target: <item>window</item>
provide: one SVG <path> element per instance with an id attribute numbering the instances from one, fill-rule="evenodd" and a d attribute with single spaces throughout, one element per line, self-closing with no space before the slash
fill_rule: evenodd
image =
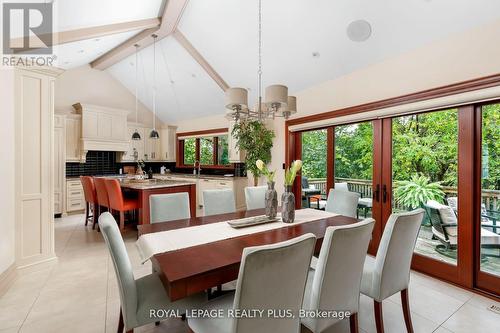
<path id="1" fill-rule="evenodd" d="M 193 165 L 196 159 L 196 139 L 194 138 L 184 139 L 184 159 L 183 164 L 186 165 Z"/>
<path id="2" fill-rule="evenodd" d="M 200 138 L 199 140 L 200 152 L 200 161 L 202 165 L 210 165 L 214 164 L 214 138 Z"/>
<path id="3" fill-rule="evenodd" d="M 200 161 L 201 165 L 205 166 L 224 167 L 231 167 L 229 160 L 228 135 L 218 135 L 211 137 L 207 136 L 199 137 L 195 137 L 179 140 L 179 151 L 183 152 L 183 156 L 180 156 L 180 165 L 189 166 L 193 166 L 196 161 Z"/>

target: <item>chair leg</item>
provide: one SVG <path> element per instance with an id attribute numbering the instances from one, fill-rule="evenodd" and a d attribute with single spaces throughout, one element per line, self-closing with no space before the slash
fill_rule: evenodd
<path id="1" fill-rule="evenodd" d="M 124 232 L 125 216 L 124 211 L 120 211 L 120 231 Z"/>
<path id="2" fill-rule="evenodd" d="M 350 333 L 358 333 L 359 329 L 358 326 L 358 322 L 357 313 L 354 313 L 349 316 L 350 321 Z"/>
<path id="3" fill-rule="evenodd" d="M 378 302 L 374 300 L 374 311 L 376 326 L 377 333 L 384 333 L 383 317 L 382 306 L 382 302 Z"/>
<path id="4" fill-rule="evenodd" d="M 401 298 L 403 311 L 406 328 L 408 333 L 413 333 L 413 329 L 412 325 L 409 301 L 408 289 L 405 289 L 401 291 Z"/>
<path id="5" fill-rule="evenodd" d="M 89 209 L 90 211 L 90 206 L 89 202 L 86 202 L 85 211 L 86 211 L 85 214 L 86 215 L 85 218 L 85 226 L 89 225 L 88 224 L 88 222 L 90 214 Z"/>
<path id="6" fill-rule="evenodd" d="M 123 333 L 124 328 L 124 324 L 122 310 L 120 306 L 120 310 L 119 321 L 118 326 L 117 333 Z"/>

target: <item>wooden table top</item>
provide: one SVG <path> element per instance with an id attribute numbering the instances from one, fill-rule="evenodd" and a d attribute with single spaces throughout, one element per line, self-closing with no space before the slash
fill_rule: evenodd
<path id="1" fill-rule="evenodd" d="M 174 301 L 218 285 L 235 280 L 238 274 L 243 249 L 247 247 L 276 243 L 298 237 L 307 233 L 312 233 L 317 237 L 316 252 L 318 253 L 327 227 L 352 224 L 359 220 L 341 215 L 299 224 L 290 224 L 290 226 L 205 244 L 168 252 L 157 254 L 151 258 L 155 270 L 159 273 L 170 299 Z M 264 209 L 241 211 L 233 213 L 151 224 L 138 225 L 139 236 L 145 234 L 207 224 L 253 216 L 264 215 Z"/>

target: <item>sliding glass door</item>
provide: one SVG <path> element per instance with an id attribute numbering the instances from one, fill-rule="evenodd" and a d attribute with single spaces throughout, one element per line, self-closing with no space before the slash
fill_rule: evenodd
<path id="1" fill-rule="evenodd" d="M 478 145 L 478 168 L 480 191 L 476 201 L 476 236 L 476 282 L 478 287 L 494 293 L 500 294 L 500 104 L 489 104 L 477 109 L 477 122 L 479 126 Z"/>
<path id="2" fill-rule="evenodd" d="M 432 261 L 437 261 L 457 266 L 458 231 L 459 233 L 457 204 L 458 200 L 458 109 L 439 111 L 392 118 L 392 161 L 391 165 L 392 173 L 392 212 L 402 212 L 424 207 L 426 211 L 420 230 L 414 252 Z"/>

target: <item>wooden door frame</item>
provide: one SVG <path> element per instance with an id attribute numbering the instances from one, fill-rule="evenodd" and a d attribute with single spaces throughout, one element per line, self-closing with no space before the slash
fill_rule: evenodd
<path id="1" fill-rule="evenodd" d="M 486 105 L 500 103 L 500 100 L 499 100 L 475 105 L 474 116 L 474 149 L 475 153 L 474 162 L 474 173 L 473 178 L 474 182 L 473 189 L 473 205 L 474 209 L 473 216 L 473 225 L 474 237 L 473 241 L 474 253 L 473 258 L 474 260 L 472 270 L 473 268 L 474 287 L 478 288 L 492 294 L 500 295 L 500 276 L 496 276 L 486 272 L 481 271 L 481 203 L 481 190 L 482 184 L 481 180 L 482 158 L 482 107 Z"/>

